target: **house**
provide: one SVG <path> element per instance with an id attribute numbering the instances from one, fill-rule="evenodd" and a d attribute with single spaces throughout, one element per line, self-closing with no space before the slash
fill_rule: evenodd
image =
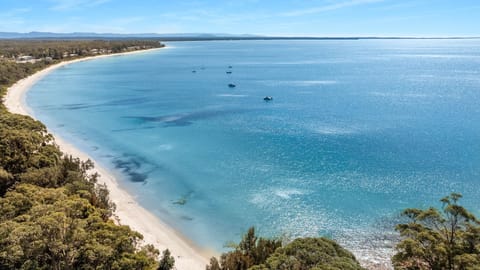
<path id="1" fill-rule="evenodd" d="M 133 51 L 138 50 L 142 47 L 138 46 L 129 46 L 128 48 L 127 46 L 127 51 Z"/>
<path id="2" fill-rule="evenodd" d="M 29 55 L 25 56 L 20 56 L 16 59 L 16 63 L 34 63 L 39 60 L 37 59 L 36 59 L 32 56 L 28 56 Z"/>
<path id="3" fill-rule="evenodd" d="M 28 56 L 29 55 L 25 56 L 21 56 L 17 58 L 17 61 L 28 61 L 34 59 L 32 56 Z"/>

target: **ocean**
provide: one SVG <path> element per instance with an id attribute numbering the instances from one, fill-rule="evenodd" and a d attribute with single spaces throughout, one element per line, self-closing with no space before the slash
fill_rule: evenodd
<path id="1" fill-rule="evenodd" d="M 479 215 L 480 192 L 480 40 L 292 40 L 288 41 L 239 41 L 167 42 L 167 48 L 138 54 L 85 61 L 59 68 L 38 82 L 28 93 L 26 99 L 36 118 L 119 176 L 121 186 L 137 198 L 139 203 L 201 247 L 224 251 L 230 241 L 238 241 L 249 226 L 255 226 L 261 235 L 288 238 L 307 236 L 326 236 L 337 240 L 360 257 L 383 261 L 388 260 L 395 238 L 394 225 L 402 220 L 399 214 L 407 207 L 441 206 L 438 199 L 452 192 L 463 193 L 462 203 Z M 264 101 L 265 96 L 273 96 L 273 101 Z"/>

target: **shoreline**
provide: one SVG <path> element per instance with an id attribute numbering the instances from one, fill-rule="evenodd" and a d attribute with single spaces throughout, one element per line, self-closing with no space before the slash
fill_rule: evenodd
<path id="1" fill-rule="evenodd" d="M 175 259 L 175 268 L 179 269 L 204 270 L 209 261 L 210 257 L 216 255 L 215 253 L 207 250 L 203 250 L 193 244 L 194 243 L 140 205 L 127 191 L 121 188 L 114 174 L 101 166 L 86 153 L 81 151 L 73 145 L 56 134 L 49 131 L 54 137 L 56 143 L 62 152 L 84 160 L 90 159 L 95 163 L 95 167 L 90 173 L 98 173 L 100 176 L 98 180 L 98 184 L 106 184 L 109 191 L 110 199 L 116 206 L 114 213 L 115 222 L 122 225 L 128 225 L 131 229 L 140 232 L 144 237 L 144 244 L 152 244 L 161 252 L 168 248 L 171 252 Z M 33 112 L 26 103 L 25 96 L 32 86 L 51 72 L 61 67 L 75 63 L 108 57 L 122 56 L 127 55 L 148 52 L 154 50 L 164 49 L 162 48 L 154 48 L 152 49 L 142 50 L 113 54 L 93 56 L 66 61 L 61 62 L 48 67 L 18 81 L 7 89 L 3 102 L 9 112 L 16 114 L 20 114 L 29 116 L 35 119 Z"/>

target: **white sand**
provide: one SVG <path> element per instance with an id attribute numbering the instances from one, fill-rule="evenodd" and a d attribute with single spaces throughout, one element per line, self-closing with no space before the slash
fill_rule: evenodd
<path id="1" fill-rule="evenodd" d="M 99 183 L 105 183 L 110 191 L 110 198 L 116 205 L 116 209 L 115 214 L 120 224 L 129 226 L 134 230 L 143 234 L 145 244 L 152 244 L 161 251 L 167 248 L 170 250 L 175 258 L 175 265 L 177 269 L 188 270 L 204 269 L 213 253 L 207 251 L 203 251 L 194 246 L 189 240 L 182 236 L 176 231 L 137 203 L 133 197 L 120 187 L 113 174 L 96 164 L 96 168 L 91 173 L 97 172 L 100 174 Z M 62 62 L 51 66 L 19 81 L 9 88 L 4 100 L 4 104 L 10 112 L 19 114 L 28 115 L 33 117 L 33 113 L 28 107 L 25 102 L 25 94 L 36 82 L 52 71 L 63 66 L 74 63 L 93 59 L 145 52 L 143 51 L 135 51 L 120 54 L 102 55 Z M 83 160 L 92 159 L 92 158 L 55 134 L 53 134 L 56 142 L 63 153 L 66 153 Z"/>

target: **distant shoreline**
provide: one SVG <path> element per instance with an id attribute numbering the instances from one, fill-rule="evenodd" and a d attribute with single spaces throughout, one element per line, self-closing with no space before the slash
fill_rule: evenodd
<path id="1" fill-rule="evenodd" d="M 20 33 L 18 32 L 0 32 L 0 40 L 13 40 L 17 39 L 22 40 L 91 40 L 98 39 L 111 40 L 136 39 L 166 41 L 189 41 L 242 40 L 404 40 L 433 40 L 480 39 L 480 36 L 393 36 L 274 36 L 252 35 L 247 34 L 243 35 L 227 34 L 191 33 L 171 33 L 167 34 L 145 33 L 126 34 L 106 33 L 61 33 L 39 32 Z"/>
<path id="2" fill-rule="evenodd" d="M 89 173 L 100 173 L 99 183 L 106 184 L 110 193 L 110 199 L 117 205 L 114 214 L 117 222 L 123 225 L 128 225 L 134 230 L 140 232 L 144 237 L 145 244 L 151 244 L 161 251 L 168 248 L 172 253 L 175 258 L 175 264 L 178 269 L 204 270 L 208 262 L 210 256 L 214 255 L 213 252 L 205 251 L 198 248 L 188 239 L 184 237 L 177 231 L 173 228 L 169 226 L 136 202 L 134 197 L 120 187 L 118 182 L 114 175 L 104 168 L 95 161 L 95 169 Z M 71 60 L 58 63 L 39 71 L 32 75 L 17 82 L 8 89 L 3 101 L 8 111 L 12 113 L 26 115 L 34 118 L 34 112 L 26 105 L 25 95 L 38 81 L 53 71 L 64 66 L 79 62 L 108 57 L 120 56 L 141 53 L 149 51 L 161 49 L 162 48 L 153 48 L 155 49 L 140 50 L 122 53 L 95 56 Z M 62 152 L 84 160 L 90 159 L 94 161 L 89 155 L 83 152 L 57 134 L 53 134 L 56 143 Z"/>
<path id="3" fill-rule="evenodd" d="M 311 40 L 328 41 L 349 40 L 353 41 L 360 40 L 466 40 L 470 39 L 472 40 L 476 40 L 480 39 L 480 37 L 203 37 L 170 37 L 158 38 L 152 37 L 150 38 L 144 38 L 147 39 L 158 40 L 161 42 L 179 42 L 186 41 L 184 42 L 193 41 L 246 41 L 253 40 L 251 41 L 260 40 Z"/>

